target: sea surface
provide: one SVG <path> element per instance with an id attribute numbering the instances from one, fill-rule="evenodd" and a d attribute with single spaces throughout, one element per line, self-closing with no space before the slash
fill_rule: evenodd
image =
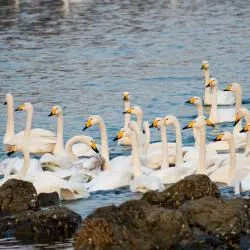
<path id="1" fill-rule="evenodd" d="M 237 82 L 242 84 L 244 106 L 250 108 L 250 49 L 250 6 L 248 1 L 204 0 L 187 1 L 183 0 L 103 0 L 79 0 L 66 4 L 59 0 L 1 0 L 0 4 L 0 141 L 2 141 L 6 123 L 6 107 L 2 104 L 5 100 L 5 93 L 10 92 L 14 95 L 16 106 L 24 102 L 31 102 L 34 106 L 33 127 L 56 130 L 56 119 L 48 117 L 52 105 L 61 105 L 64 111 L 65 141 L 75 135 L 81 134 L 87 117 L 93 114 L 101 115 L 105 121 L 108 133 L 111 157 L 130 154 L 130 149 L 117 146 L 112 140 L 123 125 L 123 112 L 122 92 L 127 91 L 131 92 L 132 104 L 140 105 L 144 111 L 144 120 L 152 121 L 156 117 L 171 114 L 176 115 L 183 126 L 196 117 L 196 109 L 184 102 L 193 95 L 203 96 L 204 76 L 200 69 L 202 60 L 209 60 L 212 76 L 218 79 L 220 89 L 224 89 L 228 83 Z M 132 198 L 139 198 L 141 194 L 131 194 L 127 188 L 113 191 L 93 193 L 89 199 L 62 203 L 67 207 L 79 213 L 84 218 L 96 208 L 107 204 L 118 204 Z M 23 242 L 12 238 L 0 240 L 0 249 L 72 249 L 72 239 L 63 242 L 46 243 Z M 232 129 L 232 124 L 228 123 L 207 129 L 207 141 L 211 141 L 219 132 Z M 21 112 L 15 114 L 15 126 L 17 132 L 25 127 L 25 114 Z M 183 145 L 193 145 L 192 131 L 183 131 Z M 100 143 L 100 134 L 97 126 L 87 130 L 85 134 L 93 136 L 96 141 Z M 158 141 L 160 137 L 158 130 L 152 130 L 152 141 Z M 233 194 L 231 189 L 222 188 L 223 195 L 229 197 Z M 175 141 L 173 130 L 169 129 L 169 140 Z M 0 159 L 6 159 L 4 151 L 0 148 Z"/>

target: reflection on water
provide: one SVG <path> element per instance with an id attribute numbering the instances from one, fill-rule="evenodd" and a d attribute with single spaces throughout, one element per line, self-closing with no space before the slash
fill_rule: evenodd
<path id="1" fill-rule="evenodd" d="M 105 119 L 109 138 L 113 138 L 123 122 L 122 112 L 123 108 L 121 95 L 123 91 L 130 91 L 133 103 L 141 105 L 144 110 L 145 119 L 150 120 L 158 116 L 169 114 L 177 114 L 183 125 L 195 117 L 196 112 L 194 107 L 184 104 L 185 100 L 192 95 L 203 96 L 203 76 L 200 70 L 201 61 L 206 59 L 210 62 L 212 76 L 217 77 L 222 90 L 229 82 L 240 82 L 244 90 L 244 105 L 250 109 L 249 98 L 250 91 L 249 84 L 249 57 L 250 31 L 249 27 L 250 9 L 248 1 L 213 1 L 197 0 L 193 1 L 175 0 L 132 0 L 104 0 L 78 0 L 74 4 L 69 0 L 69 5 L 60 0 L 1 0 L 0 5 L 0 97 L 2 102 L 6 92 L 13 92 L 16 105 L 26 101 L 33 102 L 35 112 L 33 126 L 55 130 L 56 120 L 47 116 L 52 105 L 59 104 L 64 108 L 65 140 L 82 132 L 83 123 L 90 114 L 101 114 Z M 89 200 L 70 203 L 65 205 L 85 216 L 96 207 L 112 203 L 119 203 L 133 196 L 126 190 L 119 194 L 112 192 L 95 194 Z M 0 104 L 0 142 L 5 131 L 6 114 L 5 107 Z M 214 129 L 209 128 L 207 135 L 209 141 L 220 131 L 231 128 L 231 124 L 219 125 Z M 112 156 L 129 153 L 128 149 L 118 146 L 110 140 Z M 15 115 L 16 131 L 23 129 L 25 116 L 19 113 Z M 184 131 L 183 136 L 184 145 L 192 144 L 193 140 L 191 131 Z M 100 134 L 97 128 L 91 128 L 85 133 L 92 135 L 96 140 L 100 140 Z M 20 245 L 10 240 L 0 244 L 0 246 Z M 153 141 L 160 139 L 159 131 L 152 131 Z M 173 130 L 169 129 L 169 138 L 174 141 Z M 0 150 L 0 159 L 5 158 L 4 153 Z"/>

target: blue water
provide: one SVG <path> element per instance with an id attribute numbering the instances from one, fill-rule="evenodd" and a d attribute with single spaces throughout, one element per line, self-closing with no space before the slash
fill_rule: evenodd
<path id="1" fill-rule="evenodd" d="M 129 150 L 117 145 L 111 141 L 123 124 L 123 112 L 122 91 L 130 91 L 133 104 L 141 105 L 144 110 L 144 119 L 150 121 L 156 117 L 171 114 L 177 115 L 183 125 L 195 117 L 196 112 L 195 108 L 184 103 L 187 98 L 194 95 L 203 96 L 203 75 L 200 69 L 202 59 L 210 61 L 211 75 L 218 78 L 221 90 L 230 82 L 238 82 L 242 84 L 243 90 L 244 105 L 250 109 L 250 59 L 249 55 L 250 33 L 250 7 L 247 1 L 222 1 L 148 0 L 119 1 L 113 0 L 86 0 L 70 3 L 68 7 L 59 0 L 19 0 L 19 4 L 13 0 L 2 0 L 0 6 L 0 102 L 4 102 L 6 92 L 11 92 L 14 96 L 16 105 L 28 101 L 34 104 L 34 113 L 33 126 L 56 130 L 56 120 L 48 117 L 52 105 L 59 104 L 64 108 L 65 140 L 82 132 L 83 125 L 89 115 L 98 114 L 103 116 L 107 127 L 112 155 L 128 154 Z M 84 217 L 97 207 L 108 204 L 118 204 L 130 198 L 139 198 L 140 195 L 130 193 L 127 189 L 94 194 L 88 199 L 63 204 L 79 213 Z M 0 240 L 0 248 L 40 249 L 46 246 L 28 244 L 11 239 Z M 233 128 L 230 124 L 223 124 L 214 129 L 208 128 L 207 141 L 213 138 L 221 131 Z M 5 106 L 0 105 L 0 142 L 5 130 L 6 116 Z M 25 116 L 22 112 L 15 115 L 16 131 L 23 130 Z M 192 132 L 186 130 L 183 134 L 183 145 L 191 145 L 193 141 Z M 87 129 L 86 134 L 93 136 L 99 142 L 100 136 L 97 127 Z M 71 241 L 62 244 L 56 243 L 50 247 L 71 249 Z M 153 142 L 159 140 L 160 136 L 158 131 L 152 131 Z M 223 188 L 223 195 L 231 196 L 231 191 Z M 173 131 L 169 129 L 169 140 L 174 140 Z M 5 158 L 4 152 L 0 149 L 0 160 Z"/>

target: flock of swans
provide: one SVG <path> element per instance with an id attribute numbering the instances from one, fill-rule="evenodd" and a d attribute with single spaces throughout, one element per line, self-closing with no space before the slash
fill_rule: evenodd
<path id="1" fill-rule="evenodd" d="M 101 134 L 101 145 L 97 144 L 93 138 L 82 134 L 73 137 L 64 144 L 63 136 L 63 109 L 59 106 L 53 106 L 49 115 L 57 119 L 57 133 L 39 128 L 32 128 L 33 108 L 32 103 L 25 103 L 17 107 L 15 111 L 25 111 L 27 115 L 25 130 L 15 134 L 14 117 L 14 103 L 12 94 L 6 94 L 7 116 L 7 123 L 3 143 L 8 156 L 16 152 L 22 152 L 24 158 L 7 158 L 0 163 L 0 170 L 3 177 L 0 181 L 0 186 L 8 180 L 14 178 L 32 182 L 38 193 L 44 193 L 57 192 L 61 200 L 70 200 L 89 197 L 90 193 L 100 190 L 110 190 L 129 185 L 131 192 L 145 192 L 149 190 L 162 190 L 165 184 L 175 183 L 186 176 L 196 173 L 208 175 L 212 181 L 225 184 L 234 187 L 236 193 L 250 189 L 250 112 L 242 106 L 242 92 L 241 85 L 237 83 L 229 84 L 224 91 L 218 90 L 218 81 L 214 78 L 210 78 L 208 61 L 204 61 L 201 68 L 205 73 L 204 98 L 204 105 L 211 105 L 209 118 L 204 117 L 203 101 L 195 95 L 185 102 L 195 106 L 197 110 L 197 118 L 186 125 L 183 129 L 192 129 L 195 141 L 193 146 L 186 147 L 182 145 L 182 130 L 177 117 L 170 115 L 155 118 L 151 124 L 143 119 L 143 111 L 140 106 L 132 106 L 130 93 L 125 91 L 123 95 L 124 109 L 124 125 L 113 140 L 122 145 L 130 145 L 132 149 L 130 156 L 120 156 L 110 159 L 109 152 L 108 138 L 104 121 L 100 115 L 92 115 L 86 121 L 83 132 L 92 126 L 98 126 Z M 220 134 L 211 143 L 206 143 L 206 127 L 223 122 L 234 122 L 234 127 L 232 132 L 227 131 Z M 161 136 L 161 142 L 150 143 L 150 128 L 157 128 Z M 174 126 L 176 139 L 174 143 L 168 142 L 167 131 L 168 126 Z M 41 155 L 40 159 L 31 159 L 30 154 Z M 231 105 L 233 108 L 218 108 L 218 105 Z M 244 149 L 244 153 L 236 153 L 237 149 Z M 243 118 L 247 124 L 243 129 L 242 125 Z M 131 120 L 132 116 L 136 116 L 136 120 Z"/>

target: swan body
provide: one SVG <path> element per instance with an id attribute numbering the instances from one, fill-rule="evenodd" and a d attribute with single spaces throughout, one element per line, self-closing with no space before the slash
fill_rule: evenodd
<path id="1" fill-rule="evenodd" d="M 207 105 L 212 105 L 212 94 L 210 89 L 206 88 L 206 87 L 209 82 L 210 77 L 209 73 L 210 73 L 209 65 L 208 61 L 204 61 L 203 60 L 201 69 L 204 71 L 205 78 L 204 87 L 204 93 L 205 91 L 204 98 L 204 104 Z M 227 93 L 223 91 L 219 90 L 218 90 L 216 94 L 217 100 L 217 105 L 233 105 L 235 102 L 234 96 L 230 93 Z"/>

